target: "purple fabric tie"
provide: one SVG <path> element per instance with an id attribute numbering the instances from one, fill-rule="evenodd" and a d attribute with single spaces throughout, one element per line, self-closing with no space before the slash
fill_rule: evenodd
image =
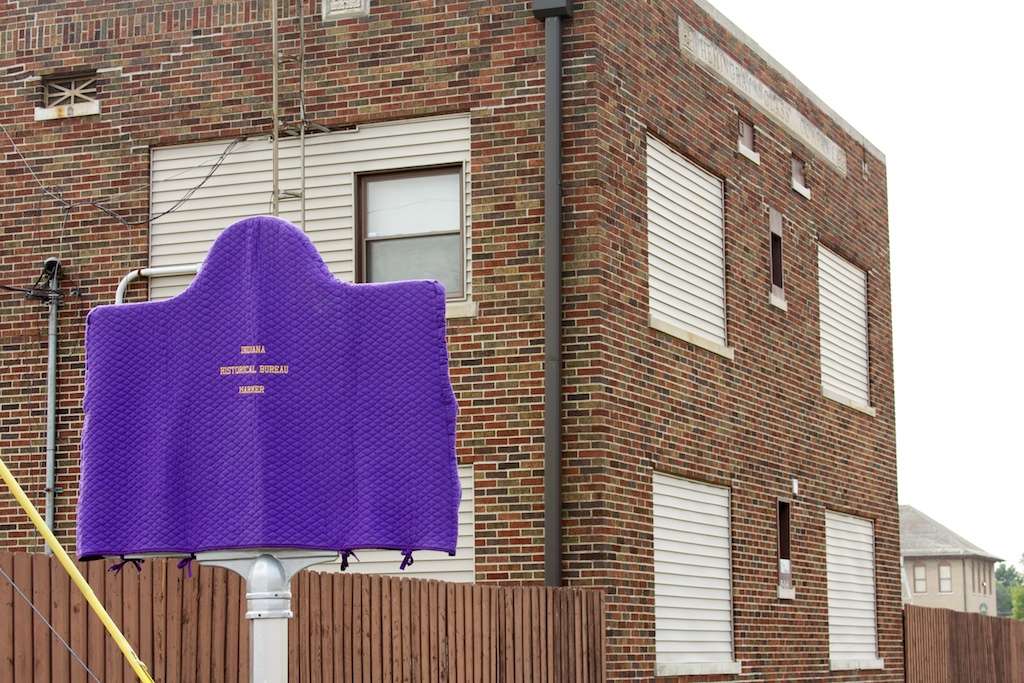
<path id="1" fill-rule="evenodd" d="M 349 563 L 349 557 L 353 557 L 357 562 L 359 559 L 355 552 L 351 550 L 344 550 L 340 552 L 341 562 L 340 568 L 342 572 L 348 569 Z"/>
<path id="2" fill-rule="evenodd" d="M 186 569 L 188 578 L 192 579 L 192 562 L 195 558 L 194 556 L 190 556 L 179 560 L 177 567 L 179 569 Z"/>
<path id="3" fill-rule="evenodd" d="M 128 559 L 122 558 L 121 562 L 115 564 L 108 568 L 108 571 L 113 571 L 117 577 L 125 565 L 130 563 L 134 565 L 138 572 L 141 574 L 143 559 Z"/>
<path id="4" fill-rule="evenodd" d="M 413 554 L 414 550 L 405 550 L 401 552 L 403 553 L 404 558 L 400 566 L 400 570 L 404 571 L 407 567 L 414 564 Z"/>

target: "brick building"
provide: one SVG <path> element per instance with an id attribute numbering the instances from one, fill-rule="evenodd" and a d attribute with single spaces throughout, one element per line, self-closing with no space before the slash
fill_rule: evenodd
<path id="1" fill-rule="evenodd" d="M 898 681 L 903 669 L 885 158 L 882 154 L 704 0 L 590 1 L 573 3 L 392 0 L 284 0 L 275 11 L 266 0 L 72 3 L 5 2 L 0 42 L 3 105 L 0 284 L 34 291 L 0 295 L 0 431 L 2 456 L 41 508 L 46 500 L 46 450 L 55 456 L 53 519 L 60 538 L 73 544 L 86 313 L 113 300 L 119 283 L 131 270 L 198 264 L 216 233 L 239 217 L 274 211 L 308 231 L 334 273 L 347 280 L 434 276 L 448 286 L 451 374 L 459 400 L 459 458 L 466 491 L 460 556 L 417 563 L 435 576 L 494 583 L 557 583 L 606 591 L 610 680 Z M 561 36 L 563 163 L 552 187 L 561 191 L 561 292 L 545 298 L 546 213 L 546 133 L 545 56 L 556 48 Z M 48 281 L 44 261 L 60 259 L 55 425 L 47 448 Z M 561 308 L 561 391 L 545 392 L 545 318 Z M 40 551 L 40 542 L 11 499 L 0 500 L 4 546 Z M 169 297 L 187 285 L 188 275 L 139 278 L 126 286 L 128 300 Z M 561 457 L 560 525 L 546 517 L 545 477 L 552 447 Z"/>

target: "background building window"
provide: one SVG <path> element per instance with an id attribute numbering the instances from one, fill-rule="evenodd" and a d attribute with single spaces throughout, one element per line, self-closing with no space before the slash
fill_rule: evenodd
<path id="1" fill-rule="evenodd" d="M 952 593 L 952 584 L 951 565 L 947 563 L 942 563 L 938 565 L 939 585 L 939 593 Z"/>
<path id="2" fill-rule="evenodd" d="M 914 593 L 916 595 L 927 593 L 927 581 L 926 568 L 924 564 L 915 564 L 913 567 Z"/>
<path id="3" fill-rule="evenodd" d="M 381 282 L 418 279 L 436 279 L 444 285 L 449 297 L 462 297 L 465 278 L 463 270 L 462 193 L 461 166 L 448 168 L 365 175 L 360 177 L 362 258 L 360 273 L 364 282 Z"/>
<path id="4" fill-rule="evenodd" d="M 730 504 L 730 490 L 660 473 L 654 473 L 654 542 L 656 657 L 657 676 L 727 673 L 740 674 L 740 664 L 734 661 L 732 632 Z"/>

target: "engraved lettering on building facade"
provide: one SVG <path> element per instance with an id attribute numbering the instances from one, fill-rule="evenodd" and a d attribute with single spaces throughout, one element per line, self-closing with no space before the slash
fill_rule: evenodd
<path id="1" fill-rule="evenodd" d="M 680 47 L 683 53 L 689 55 L 695 62 L 719 78 L 764 111 L 810 147 L 844 177 L 847 173 L 846 153 L 842 148 L 775 92 L 695 29 L 679 19 Z"/>

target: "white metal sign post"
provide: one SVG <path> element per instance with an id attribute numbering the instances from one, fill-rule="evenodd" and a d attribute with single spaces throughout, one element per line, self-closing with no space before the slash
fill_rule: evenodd
<path id="1" fill-rule="evenodd" d="M 251 683 L 286 683 L 288 679 L 288 619 L 292 617 L 290 581 L 298 571 L 317 564 L 338 560 L 339 552 L 296 549 L 239 549 L 233 550 L 199 552 L 195 559 L 201 564 L 223 567 L 241 575 L 246 582 L 247 619 L 251 620 L 250 639 Z"/>

